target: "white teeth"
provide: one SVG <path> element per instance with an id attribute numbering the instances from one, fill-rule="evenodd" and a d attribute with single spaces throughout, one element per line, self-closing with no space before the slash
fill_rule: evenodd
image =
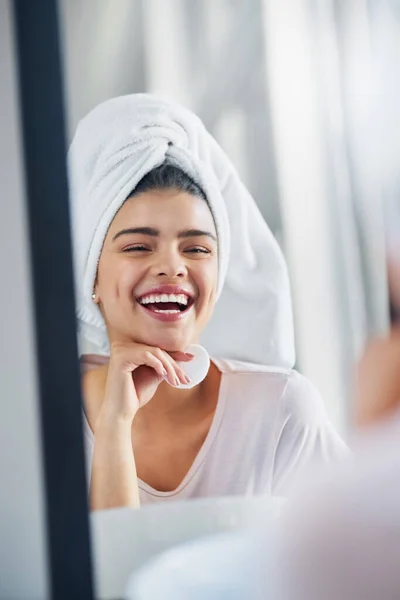
<path id="1" fill-rule="evenodd" d="M 143 297 L 140 301 L 141 304 L 158 303 L 168 303 L 166 302 L 178 303 L 186 306 L 188 303 L 188 297 L 184 294 L 174 295 L 176 294 L 162 294 L 160 295 L 151 295 Z M 165 312 L 167 311 L 162 311 Z"/>
<path id="2" fill-rule="evenodd" d="M 188 302 L 188 299 L 186 295 L 180 294 L 181 295 L 177 296 L 178 300 L 179 303 L 186 306 Z"/>
<path id="3" fill-rule="evenodd" d="M 153 311 L 157 313 L 168 314 L 176 314 L 182 312 L 179 310 L 162 310 L 156 309 Z"/>

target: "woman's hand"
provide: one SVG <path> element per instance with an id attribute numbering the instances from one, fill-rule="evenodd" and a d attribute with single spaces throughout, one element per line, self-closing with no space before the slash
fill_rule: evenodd
<path id="1" fill-rule="evenodd" d="M 392 331 L 389 337 L 375 340 L 370 343 L 358 367 L 358 386 L 355 407 L 355 416 L 357 425 L 366 426 L 388 417 L 400 406 L 400 327 L 396 326 Z"/>
<path id="2" fill-rule="evenodd" d="M 104 399 L 95 426 L 95 441 L 92 465 L 91 482 L 91 505 L 93 510 L 125 506 L 138 507 L 140 503 L 135 460 L 132 445 L 132 422 L 138 410 L 151 400 L 164 377 L 173 385 L 188 383 L 187 377 L 175 360 L 190 362 L 195 356 L 180 352 L 168 353 L 157 348 L 135 343 L 113 343 L 111 349 Z"/>
<path id="3" fill-rule="evenodd" d="M 171 385 L 187 384 L 189 381 L 182 369 L 176 361 L 187 362 L 193 359 L 193 355 L 180 352 L 168 353 L 158 348 L 132 342 L 133 343 L 114 343 L 111 347 L 110 357 L 104 401 L 98 419 L 105 417 L 131 423 L 138 409 L 148 403 L 154 395 L 161 381 L 166 378 Z"/>

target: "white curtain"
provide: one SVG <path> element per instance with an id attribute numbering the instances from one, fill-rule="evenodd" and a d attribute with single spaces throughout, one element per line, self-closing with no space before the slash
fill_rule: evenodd
<path id="1" fill-rule="evenodd" d="M 393 45 L 399 54 L 399 20 L 392 15 L 398 2 L 357 0 L 346 2 L 331 0 L 264 0 L 265 46 L 267 66 L 267 86 L 270 97 L 286 250 L 293 284 L 298 348 L 299 366 L 318 386 L 327 402 L 329 411 L 338 426 L 344 430 L 348 419 L 352 385 L 353 365 L 361 353 L 368 336 L 385 332 L 389 322 L 383 207 L 385 192 L 393 195 L 395 167 L 393 163 L 394 145 L 384 148 L 389 130 L 397 130 L 392 118 L 388 120 L 391 108 L 391 87 L 398 77 L 388 66 L 394 66 Z"/>

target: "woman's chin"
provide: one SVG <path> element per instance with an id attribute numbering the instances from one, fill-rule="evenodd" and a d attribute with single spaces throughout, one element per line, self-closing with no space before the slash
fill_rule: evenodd
<path id="1" fill-rule="evenodd" d="M 162 335 L 158 334 L 153 336 L 146 336 L 144 343 L 150 346 L 157 347 L 167 352 L 185 352 L 188 347 L 194 342 L 191 336 L 183 335 L 174 335 L 170 333 Z"/>

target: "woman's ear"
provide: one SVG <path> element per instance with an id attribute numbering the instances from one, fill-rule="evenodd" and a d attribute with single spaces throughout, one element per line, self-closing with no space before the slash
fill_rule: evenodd
<path id="1" fill-rule="evenodd" d="M 98 285 L 97 278 L 94 285 L 92 296 L 92 299 L 94 303 L 99 304 L 100 302 L 99 292 L 98 287 Z"/>

